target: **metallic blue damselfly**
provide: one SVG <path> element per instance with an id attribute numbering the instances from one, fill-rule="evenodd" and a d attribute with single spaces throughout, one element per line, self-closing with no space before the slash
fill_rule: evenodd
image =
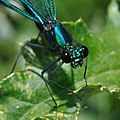
<path id="1" fill-rule="evenodd" d="M 23 10 L 6 0 L 0 0 L 0 4 L 1 4 L 19 13 L 35 22 L 36 25 L 40 31 L 39 36 L 40 36 L 46 40 L 49 44 L 50 48 L 48 48 L 39 44 L 35 44 L 27 43 L 23 46 L 32 46 L 47 50 L 51 52 L 55 52 L 54 51 L 59 53 L 59 57 L 44 69 L 43 70 L 41 74 L 42 74 L 42 77 L 46 71 L 59 61 L 63 61 L 53 70 L 48 78 L 49 81 L 57 85 L 62 88 L 67 90 L 67 91 L 72 93 L 76 95 L 79 99 L 81 99 L 79 96 L 72 91 L 52 81 L 52 77 L 61 66 L 64 63 L 70 63 L 73 68 L 75 68 L 79 66 L 81 67 L 83 63 L 83 59 L 86 58 L 86 61 L 84 73 L 84 78 L 87 86 L 86 76 L 87 64 L 88 49 L 87 47 L 80 44 L 79 43 L 79 47 L 76 47 L 72 44 L 73 38 L 69 33 L 57 19 L 56 21 L 56 8 L 54 0 L 13 0 L 23 6 L 25 9 L 25 11 Z M 12 71 L 12 73 L 14 69 L 21 53 L 23 49 L 21 49 L 21 51 L 13 67 Z M 47 87 L 48 90 L 52 98 L 56 105 L 56 102 L 51 94 L 44 78 L 43 78 Z M 33 72 L 37 74 L 36 72 L 32 70 Z"/>

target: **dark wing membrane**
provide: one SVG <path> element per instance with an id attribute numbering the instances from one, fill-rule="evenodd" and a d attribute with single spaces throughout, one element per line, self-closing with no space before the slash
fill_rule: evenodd
<path id="1" fill-rule="evenodd" d="M 56 18 L 56 6 L 54 0 L 48 0 L 50 5 L 51 13 L 54 18 L 55 20 Z"/>
<path id="2" fill-rule="evenodd" d="M 38 14 L 39 12 L 40 17 L 43 21 L 47 22 L 51 20 L 55 20 L 56 18 L 56 10 L 55 1 L 53 0 L 13 0 L 16 2 L 20 4 L 21 6 L 21 2 L 25 2 L 23 3 L 28 2 L 35 8 L 35 10 Z"/>
<path id="3" fill-rule="evenodd" d="M 25 2 L 23 3 L 28 2 L 36 9 L 34 10 L 38 13 L 36 14 L 39 14 L 41 19 L 46 22 L 47 22 L 51 20 L 55 20 L 56 18 L 56 8 L 54 0 L 13 0 L 16 2 L 20 4 L 21 6 L 21 2 Z"/>
<path id="4" fill-rule="evenodd" d="M 28 0 L 33 4 L 31 5 L 35 5 L 33 6 L 38 10 L 41 15 L 42 19 L 47 19 L 44 21 L 48 20 L 47 21 L 56 19 L 56 9 L 54 0 Z"/>

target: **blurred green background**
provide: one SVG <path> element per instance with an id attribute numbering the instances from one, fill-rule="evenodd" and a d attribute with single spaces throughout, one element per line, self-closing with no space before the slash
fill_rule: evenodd
<path id="1" fill-rule="evenodd" d="M 18 14 L 2 6 L 0 6 L 0 78 L 2 79 L 5 75 L 9 74 L 10 71 L 19 52 L 20 48 L 20 43 L 24 43 L 22 42 L 32 39 L 30 38 L 35 38 L 38 34 L 39 32 L 33 22 Z M 62 22 L 63 21 L 75 21 L 81 17 L 85 22 L 88 26 L 90 30 L 96 34 L 101 33 L 104 29 L 104 28 L 106 21 L 107 12 L 107 8 L 110 2 L 110 0 L 56 0 L 57 12 L 57 19 Z M 120 118 L 120 109 L 119 104 L 120 106 L 120 101 L 115 98 L 107 93 L 102 93 L 91 98 L 88 102 L 85 108 L 81 113 L 79 119 L 84 120 L 119 120 Z M 16 70 L 23 70 L 24 68 L 24 61 L 22 58 L 17 65 Z"/>

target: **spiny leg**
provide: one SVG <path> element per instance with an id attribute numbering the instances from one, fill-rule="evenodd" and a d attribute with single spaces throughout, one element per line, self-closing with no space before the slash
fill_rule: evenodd
<path id="1" fill-rule="evenodd" d="M 49 75 L 48 80 L 50 80 L 58 70 L 63 64 L 65 62 L 61 62 L 52 72 L 52 73 Z"/>
<path id="2" fill-rule="evenodd" d="M 45 68 L 43 70 L 41 73 L 42 77 L 44 74 L 44 73 L 56 63 L 61 60 L 61 56 L 59 57 L 54 61 Z"/>
<path id="3" fill-rule="evenodd" d="M 50 82 L 54 84 L 67 91 L 70 93 L 74 94 L 76 97 L 82 101 L 84 99 L 81 98 L 75 93 L 71 90 L 66 88 L 67 87 L 65 87 L 61 85 L 56 82 L 55 82 L 50 79 L 49 80 Z"/>
<path id="4" fill-rule="evenodd" d="M 41 44 L 36 44 L 28 42 L 26 42 L 21 48 L 20 53 L 18 55 L 16 60 L 10 73 L 10 74 L 13 73 L 14 70 L 19 60 L 19 59 L 23 52 L 25 48 L 25 46 L 38 48 L 41 49 L 51 52 L 53 52 L 53 50 L 44 46 L 40 45 Z"/>
<path id="5" fill-rule="evenodd" d="M 51 79 L 60 67 L 64 62 L 61 62 L 53 71 L 49 77 L 48 76 L 48 80 L 52 83 L 56 85 L 69 92 L 70 93 L 74 94 L 76 97 L 82 101 L 82 98 L 81 98 L 75 93 L 71 90 L 61 85 L 56 82 L 55 82 L 52 80 Z"/>
<path id="6" fill-rule="evenodd" d="M 87 64 L 88 60 L 86 56 L 86 60 L 84 72 L 84 77 L 83 75 L 86 85 L 87 86 L 88 86 L 86 78 L 87 66 Z"/>
<path id="7" fill-rule="evenodd" d="M 20 57 L 24 50 L 25 46 L 27 46 L 27 43 L 29 46 L 29 42 L 26 42 L 21 48 L 21 49 L 18 55 L 16 60 L 10 73 L 10 74 L 13 73 L 14 70 L 18 62 Z M 36 40 L 35 43 L 37 43 L 40 36 L 40 31 L 37 37 L 37 38 L 34 39 Z M 40 45 L 39 48 L 44 48 L 45 50 L 45 47 Z M 32 43 L 31 42 L 31 44 L 32 44 Z"/>
<path id="8" fill-rule="evenodd" d="M 54 98 L 51 93 L 47 83 L 48 81 L 42 76 L 37 72 L 31 69 L 26 69 L 36 74 L 43 79 L 44 82 L 49 93 L 56 106 L 57 106 L 57 104 Z"/>
<path id="9" fill-rule="evenodd" d="M 26 46 L 22 46 L 20 51 L 14 64 L 10 73 L 10 74 L 13 73 L 14 70 L 20 58 L 20 57 L 22 54 L 24 50 L 24 47 Z"/>

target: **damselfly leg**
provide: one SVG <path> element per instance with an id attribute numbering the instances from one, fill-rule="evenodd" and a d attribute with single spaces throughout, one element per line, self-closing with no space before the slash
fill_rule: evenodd
<path id="1" fill-rule="evenodd" d="M 55 64 L 59 61 L 61 60 L 61 56 L 59 57 L 46 67 L 45 67 L 41 73 L 42 77 L 43 76 L 45 72 L 49 69 Z"/>
<path id="2" fill-rule="evenodd" d="M 17 57 L 17 59 L 16 59 L 11 71 L 10 74 L 13 73 L 16 66 L 20 58 L 20 57 L 22 54 L 24 50 L 24 47 L 26 46 L 21 46 L 21 49 Z"/>
<path id="3" fill-rule="evenodd" d="M 15 62 L 10 73 L 10 74 L 13 73 L 16 66 L 20 58 L 20 57 L 24 51 L 25 45 L 26 47 L 28 43 L 31 44 L 28 42 L 27 42 L 22 46 L 21 47 L 21 48 L 16 60 L 15 61 Z M 40 36 L 40 32 L 37 37 L 36 39 L 35 37 L 35 42 L 37 43 Z M 43 46 L 40 47 L 43 48 Z"/>
<path id="4" fill-rule="evenodd" d="M 83 76 L 86 84 L 86 86 L 88 86 L 86 78 L 87 66 L 88 58 L 86 56 L 86 60 L 85 63 L 86 61 L 85 65 L 84 74 Z"/>
<path id="5" fill-rule="evenodd" d="M 37 44 L 40 36 L 40 32 L 37 37 L 38 38 L 32 39 L 32 40 L 36 41 L 34 43 L 28 42 L 30 41 L 26 42 L 22 47 L 21 45 L 21 49 L 17 57 L 17 59 L 16 59 L 11 71 L 10 74 L 13 73 L 16 66 L 20 58 L 20 57 L 24 51 L 24 50 L 26 46 L 31 47 L 38 48 L 39 49 L 43 49 L 47 51 L 53 52 L 53 50 L 42 45 L 38 44 Z"/>
<path id="6" fill-rule="evenodd" d="M 71 90 L 63 86 L 52 80 L 52 78 L 58 70 L 63 64 L 65 62 L 62 61 L 50 74 L 48 78 L 49 81 L 54 84 L 65 90 L 70 93 L 75 95 L 76 97 L 82 101 L 82 98 L 75 93 Z M 42 76 L 43 76 L 46 71 L 50 68 L 57 62 L 59 61 L 61 57 L 60 57 L 57 59 L 52 63 L 48 66 L 41 72 Z"/>
<path id="7" fill-rule="evenodd" d="M 26 46 L 31 47 L 33 47 L 46 50 L 46 51 L 50 51 L 51 53 L 52 49 L 46 47 L 39 44 L 29 43 L 31 42 L 26 42 L 21 48 L 21 49 L 18 55 L 16 60 L 10 73 L 10 74 L 13 73 L 14 70 L 20 58 L 20 57 L 24 51 L 24 50 Z"/>
<path id="8" fill-rule="evenodd" d="M 31 69 L 26 69 L 29 71 L 33 72 L 34 73 L 43 79 L 44 82 L 49 93 L 56 106 L 57 106 L 57 104 L 51 92 L 50 91 L 49 87 L 48 86 L 48 81 L 41 75 L 37 72 Z"/>

